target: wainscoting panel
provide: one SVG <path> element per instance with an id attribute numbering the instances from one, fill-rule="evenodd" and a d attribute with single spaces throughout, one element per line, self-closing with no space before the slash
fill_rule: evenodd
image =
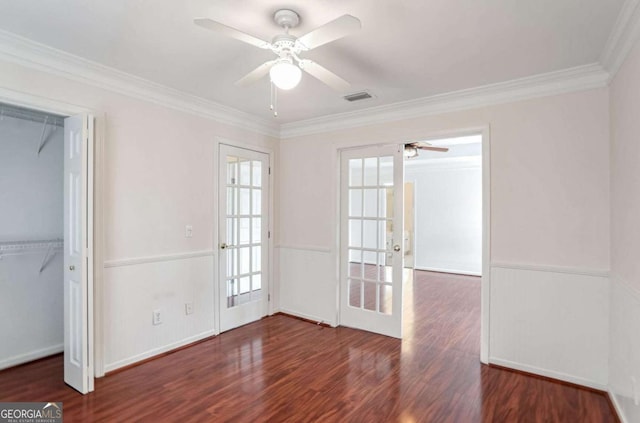
<path id="1" fill-rule="evenodd" d="M 280 311 L 293 315 L 313 320 L 327 323 L 333 326 L 337 325 L 338 278 L 336 272 L 335 258 L 330 250 L 321 248 L 300 246 L 279 246 L 280 292 Z"/>
<path id="2" fill-rule="evenodd" d="M 610 389 L 609 393 L 623 421 L 630 422 L 640 422 L 640 293 L 625 281 L 613 274 L 611 280 L 611 305 L 610 356 L 609 367 L 610 371 L 609 382 Z"/>
<path id="3" fill-rule="evenodd" d="M 153 260 L 127 260 L 125 265 L 113 265 L 104 269 L 104 298 L 105 370 L 110 371 L 209 336 L 214 334 L 214 302 L 213 257 L 209 255 L 191 257 L 186 256 L 176 259 L 172 256 L 167 256 L 167 261 L 157 257 Z M 162 323 L 153 326 L 153 310 L 160 310 Z M 193 303 L 193 313 L 188 315 L 185 311 L 185 303 Z"/>
<path id="4" fill-rule="evenodd" d="M 608 374 L 609 280 L 601 271 L 577 270 L 573 273 L 569 268 L 562 271 L 541 267 L 534 271 L 534 266 L 513 266 L 493 264 L 491 272 L 490 338 L 490 362 L 509 367 L 604 390 L 608 382 Z"/>

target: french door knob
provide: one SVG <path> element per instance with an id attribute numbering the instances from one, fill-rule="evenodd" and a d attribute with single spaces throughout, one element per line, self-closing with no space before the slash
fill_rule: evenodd
<path id="1" fill-rule="evenodd" d="M 74 265 L 70 265 L 69 268 L 70 271 L 74 271 L 75 270 L 75 266 Z"/>
<path id="2" fill-rule="evenodd" d="M 400 252 L 401 248 L 400 246 L 396 244 L 395 246 L 394 244 L 393 250 L 396 252 Z"/>
<path id="3" fill-rule="evenodd" d="M 224 250 L 228 248 L 229 246 L 225 243 L 221 243 L 220 245 L 220 249 Z"/>

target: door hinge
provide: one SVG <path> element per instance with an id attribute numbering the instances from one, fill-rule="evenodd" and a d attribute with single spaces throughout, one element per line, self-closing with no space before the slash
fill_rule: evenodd
<path id="1" fill-rule="evenodd" d="M 271 175 L 271 167 L 269 167 L 268 170 L 268 174 Z"/>
<path id="2" fill-rule="evenodd" d="M 269 229 L 268 233 L 268 237 L 270 240 L 271 236 L 271 233 Z"/>
<path id="3" fill-rule="evenodd" d="M 270 294 L 268 294 L 268 301 L 270 301 Z"/>

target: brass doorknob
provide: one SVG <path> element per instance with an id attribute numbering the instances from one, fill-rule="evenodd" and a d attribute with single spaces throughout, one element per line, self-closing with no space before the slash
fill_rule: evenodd
<path id="1" fill-rule="evenodd" d="M 220 249 L 224 250 L 228 248 L 229 246 L 225 243 L 221 243 L 220 245 Z"/>
<path id="2" fill-rule="evenodd" d="M 394 244 L 393 250 L 396 252 L 400 252 L 401 248 L 400 246 L 396 244 L 395 246 Z"/>

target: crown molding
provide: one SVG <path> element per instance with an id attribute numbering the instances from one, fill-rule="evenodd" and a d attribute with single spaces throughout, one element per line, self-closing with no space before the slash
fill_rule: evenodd
<path id="1" fill-rule="evenodd" d="M 538 75 L 386 105 L 288 123 L 280 125 L 275 122 L 132 75 L 33 41 L 0 29 L 0 59 L 33 69 L 57 75 L 65 78 L 209 119 L 232 126 L 253 131 L 265 135 L 284 139 L 419 117 L 457 111 L 607 86 L 611 74 L 600 65 L 596 63 Z M 621 54 L 629 51 L 640 27 L 638 0 L 627 0 L 608 43 L 610 52 L 605 55 L 620 64 L 624 59 Z"/>
<path id="2" fill-rule="evenodd" d="M 57 75 L 72 80 L 181 111 L 199 116 L 232 126 L 253 131 L 265 135 L 275 137 L 279 137 L 279 125 L 263 118 L 156 83 L 47 46 L 9 32 L 0 30 L 0 59 L 33 69 Z"/>
<path id="3" fill-rule="evenodd" d="M 602 54 L 600 58 L 600 62 L 609 73 L 611 78 L 617 73 L 633 46 L 640 36 L 640 0 L 626 0 L 620 12 L 608 39 Z"/>
<path id="4" fill-rule="evenodd" d="M 280 139 L 284 139 L 395 121 L 431 115 L 464 110 L 505 103 L 602 87 L 608 85 L 609 75 L 600 64 L 595 63 L 484 86 L 430 96 L 402 102 L 289 123 L 281 125 Z"/>

